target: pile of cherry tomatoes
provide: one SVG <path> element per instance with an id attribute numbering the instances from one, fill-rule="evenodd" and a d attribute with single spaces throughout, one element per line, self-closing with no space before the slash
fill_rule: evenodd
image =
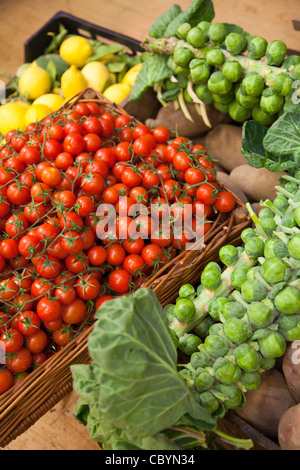
<path id="1" fill-rule="evenodd" d="M 153 273 L 175 257 L 191 240 L 200 226 L 205 234 L 211 227 L 218 213 L 233 211 L 235 200 L 231 193 L 220 189 L 215 178 L 214 164 L 202 145 L 194 145 L 184 137 L 171 138 L 169 130 L 164 127 L 149 128 L 126 115 L 92 101 L 82 101 L 65 110 L 49 116 L 39 123 L 30 124 L 24 133 L 10 131 L 5 138 L 7 143 L 0 150 L 0 348 L 5 351 L 5 364 L 0 365 L 0 394 L 24 378 L 50 356 L 63 347 L 77 334 L 92 323 L 95 311 L 106 301 L 116 296 L 128 293 L 142 285 Z M 165 216 L 163 207 L 172 206 L 172 221 L 188 203 L 193 209 L 189 222 L 189 235 L 184 231 L 177 236 L 164 230 Z M 114 208 L 115 233 L 109 231 L 104 216 L 98 214 L 98 206 L 105 204 Z M 146 211 L 131 216 L 130 207 L 140 203 Z M 149 209 L 151 205 L 162 207 L 158 217 L 151 216 Z M 199 221 L 196 216 L 199 204 L 204 210 L 204 217 Z M 129 236 L 129 228 L 133 224 L 139 236 Z M 103 229 L 103 236 L 99 238 L 99 227 Z"/>

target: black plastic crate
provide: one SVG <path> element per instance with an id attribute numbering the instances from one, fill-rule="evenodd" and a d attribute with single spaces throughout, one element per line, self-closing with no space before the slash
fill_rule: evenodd
<path id="1" fill-rule="evenodd" d="M 53 33 L 58 34 L 59 30 L 59 25 L 61 24 L 67 29 L 69 34 L 77 34 L 86 37 L 90 39 L 107 40 L 112 43 L 115 43 L 126 46 L 129 54 L 134 55 L 138 52 L 142 52 L 140 41 L 114 31 L 102 27 L 81 19 L 66 12 L 62 11 L 59 11 L 49 20 L 24 43 L 24 63 L 30 63 L 42 55 L 51 42 L 52 38 L 48 33 Z"/>

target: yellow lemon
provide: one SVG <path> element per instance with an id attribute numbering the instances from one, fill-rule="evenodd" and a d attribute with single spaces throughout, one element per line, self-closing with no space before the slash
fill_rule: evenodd
<path id="1" fill-rule="evenodd" d="M 88 86 L 100 92 L 104 89 L 105 84 L 109 78 L 110 74 L 106 66 L 102 63 L 98 61 L 93 61 L 88 63 L 83 67 L 81 71 L 87 82 Z"/>
<path id="2" fill-rule="evenodd" d="M 81 36 L 76 36 L 76 35 L 68 38 L 63 41 L 60 47 L 59 52 L 60 56 L 70 65 L 74 65 L 80 68 L 84 66 L 88 58 L 92 55 L 93 51 L 92 45 L 90 43 L 87 39 Z"/>
<path id="3" fill-rule="evenodd" d="M 130 94 L 131 90 L 131 89 L 130 85 L 126 84 L 119 83 L 109 86 L 103 93 L 104 96 L 111 101 L 117 103 L 115 104 L 119 104 Z"/>
<path id="4" fill-rule="evenodd" d="M 41 120 L 53 112 L 51 108 L 43 104 L 32 104 L 27 111 L 25 115 L 25 123 L 27 127 L 30 123 L 34 123 Z"/>
<path id="5" fill-rule="evenodd" d="M 143 64 L 144 63 L 139 63 L 134 66 L 127 71 L 122 80 L 121 83 L 129 84 L 131 87 L 135 83 L 136 79 L 137 76 Z"/>
<path id="6" fill-rule="evenodd" d="M 61 107 L 64 101 L 64 98 L 63 98 L 57 94 L 53 93 L 50 93 L 42 95 L 35 100 L 34 100 L 32 104 L 42 104 L 47 106 L 53 111 L 55 111 Z"/>
<path id="7" fill-rule="evenodd" d="M 52 86 L 52 82 L 50 77 L 48 73 L 44 69 L 40 67 L 34 62 L 28 67 L 24 70 L 19 79 L 19 87 L 21 94 L 30 100 L 34 100 L 40 96 L 50 91 Z"/>
<path id="8" fill-rule="evenodd" d="M 14 102 L 9 102 L 0 106 L 0 131 L 3 136 L 7 135 L 7 132 L 14 129 L 18 129 L 19 131 L 23 131 L 26 129 L 25 116 L 28 106 L 21 102 L 16 103 Z"/>
<path id="9" fill-rule="evenodd" d="M 63 95 L 65 99 L 71 98 L 88 87 L 87 81 L 81 72 L 74 64 L 64 72 L 61 78 L 61 88 Z"/>

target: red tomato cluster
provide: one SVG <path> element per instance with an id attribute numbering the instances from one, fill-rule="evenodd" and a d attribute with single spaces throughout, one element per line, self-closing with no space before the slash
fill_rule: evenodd
<path id="1" fill-rule="evenodd" d="M 170 138 L 170 132 L 164 127 L 150 128 L 142 124 L 137 124 L 127 115 L 107 110 L 92 101 L 78 103 L 71 108 L 46 118 L 42 123 L 30 124 L 24 133 L 10 131 L 5 138 L 7 143 L 0 151 L 0 268 L 0 343 L 6 354 L 6 363 L 0 370 L 0 393 L 4 392 L 65 345 L 93 320 L 94 312 L 106 301 L 117 295 L 123 295 L 139 287 L 156 270 L 176 256 L 195 235 L 198 227 L 209 230 L 217 213 L 232 211 L 236 201 L 230 193 L 221 191 L 215 180 L 214 164 L 207 155 L 204 147 L 193 144 L 183 137 Z M 172 205 L 173 222 L 185 204 L 191 204 L 193 209 L 189 224 L 191 235 L 183 232 L 177 238 L 172 231 L 166 237 L 164 207 Z M 105 236 L 100 239 L 97 231 L 103 218 L 97 214 L 97 207 L 102 203 L 112 205 L 115 211 L 116 233 L 105 232 Z M 147 209 L 146 213 L 130 215 L 129 210 L 136 203 Z M 157 217 L 152 217 L 149 210 L 151 203 L 163 208 Z M 199 221 L 196 216 L 197 204 L 204 208 L 204 218 Z M 133 238 L 129 236 L 129 227 L 133 224 L 139 236 Z"/>

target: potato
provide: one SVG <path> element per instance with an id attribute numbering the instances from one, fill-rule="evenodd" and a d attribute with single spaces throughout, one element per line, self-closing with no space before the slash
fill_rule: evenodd
<path id="1" fill-rule="evenodd" d="M 282 172 L 274 173 L 264 168 L 254 168 L 247 164 L 238 166 L 230 172 L 230 179 L 234 184 L 238 185 L 245 194 L 253 201 L 257 201 L 269 199 L 273 201 L 276 196 L 276 191 L 275 186 L 279 184 L 279 177 L 286 173 Z"/>
<path id="2" fill-rule="evenodd" d="M 281 450 L 300 450 L 300 404 L 291 407 L 284 412 L 281 417 L 279 422 L 278 431 L 278 440 Z"/>
<path id="3" fill-rule="evenodd" d="M 182 112 L 181 108 L 175 109 L 173 102 L 169 102 L 167 107 L 163 107 L 159 110 L 155 119 L 148 119 L 144 122 L 152 129 L 157 126 L 166 126 L 169 130 L 173 132 L 173 137 L 175 137 L 175 133 L 189 138 L 193 138 L 207 133 L 211 128 L 206 125 L 202 117 L 197 112 L 194 103 L 186 103 L 187 108 L 193 120 L 193 121 L 186 118 Z M 207 114 L 211 125 L 213 127 L 223 122 L 230 120 L 229 116 L 216 110 L 211 104 L 206 107 Z"/>
<path id="4" fill-rule="evenodd" d="M 300 341 L 295 341 L 288 344 L 287 349 L 284 356 L 282 366 L 283 373 L 285 377 L 287 385 L 293 397 L 297 403 L 300 403 Z"/>
<path id="5" fill-rule="evenodd" d="M 230 176 L 226 173 L 221 171 L 217 171 L 217 180 L 225 186 L 236 194 L 241 201 L 245 203 L 248 202 L 248 199 L 244 192 L 235 184 L 230 180 Z"/>
<path id="6" fill-rule="evenodd" d="M 234 413 L 267 437 L 272 439 L 277 437 L 279 421 L 282 415 L 287 409 L 296 404 L 287 386 L 284 376 L 277 369 L 272 369 L 261 373 L 261 385 L 255 390 L 246 392 L 246 404 L 243 408 L 234 410 Z"/>
<path id="7" fill-rule="evenodd" d="M 241 151 L 242 143 L 242 129 L 241 127 L 229 124 L 219 124 L 207 134 L 205 141 L 205 145 L 211 157 L 217 161 L 225 170 L 230 171 L 236 167 L 248 163 Z"/>

